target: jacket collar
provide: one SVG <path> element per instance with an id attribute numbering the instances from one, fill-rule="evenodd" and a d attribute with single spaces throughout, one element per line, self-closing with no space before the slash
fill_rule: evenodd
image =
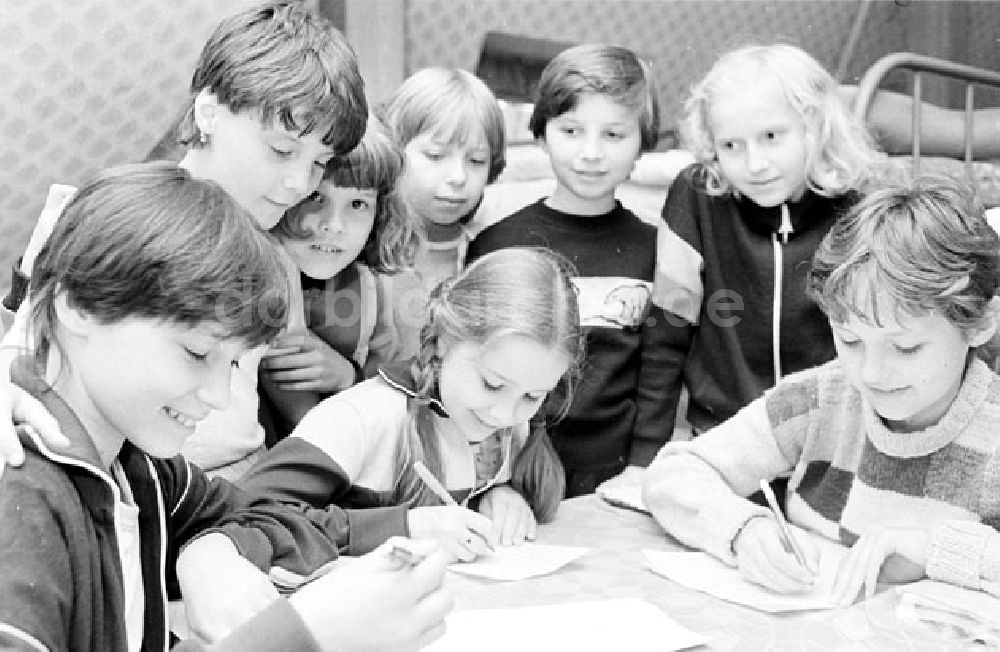
<path id="1" fill-rule="evenodd" d="M 22 388 L 39 401 L 56 420 L 63 434 L 69 441 L 68 446 L 60 448 L 55 452 L 36 436 L 21 437 L 29 448 L 53 461 L 64 463 L 68 462 L 92 470 L 103 478 L 108 479 L 108 474 L 102 467 L 100 456 L 89 434 L 72 409 L 38 374 L 34 362 L 30 356 L 19 356 L 13 363 L 10 372 L 11 381 Z"/>
<path id="2" fill-rule="evenodd" d="M 781 226 L 781 205 L 770 207 L 762 207 L 746 197 L 740 197 L 737 201 L 739 213 L 747 222 L 753 230 L 766 233 L 778 232 Z M 804 228 L 804 224 L 809 221 L 809 215 L 815 204 L 822 198 L 807 188 L 802 198 L 795 202 L 786 202 L 793 233 L 797 233 Z"/>
<path id="3" fill-rule="evenodd" d="M 398 391 L 402 392 L 411 400 L 422 400 L 417 394 L 413 371 L 414 359 L 410 360 L 388 363 L 379 367 L 379 375 L 385 382 Z M 440 400 L 438 389 L 436 385 L 427 403 L 428 407 L 437 415 L 442 418 L 449 418 L 449 415 Z"/>

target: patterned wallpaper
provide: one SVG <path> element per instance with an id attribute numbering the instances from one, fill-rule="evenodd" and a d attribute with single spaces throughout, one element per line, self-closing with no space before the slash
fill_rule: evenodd
<path id="1" fill-rule="evenodd" d="M 186 97 L 192 69 L 205 39 L 220 18 L 249 4 L 251 0 L 170 0 L 26 0 L 17 2 L 5 0 L 0 3 L 0 289 L 7 293 L 10 265 L 26 244 L 49 185 L 55 182 L 78 184 L 100 169 L 110 165 L 142 159 L 176 115 Z"/>
<path id="2" fill-rule="evenodd" d="M 10 264 L 25 245 L 48 186 L 54 182 L 78 184 L 102 167 L 142 158 L 171 122 L 184 99 L 191 70 L 205 37 L 221 17 L 246 6 L 253 0 L 0 0 L 0 292 L 7 292 Z M 665 123 L 669 126 L 689 85 L 705 71 L 719 51 L 748 42 L 782 40 L 804 46 L 832 70 L 836 65 L 859 3 L 835 0 L 400 0 L 406 29 L 405 51 L 408 71 L 434 64 L 474 69 L 485 32 L 493 30 L 570 42 L 602 41 L 629 46 L 652 60 L 658 72 Z M 874 1 L 847 75 L 854 78 L 876 57 L 901 48 L 905 40 L 905 14 L 914 0 Z M 968 23 L 967 62 L 1000 69 L 1000 3 L 972 1 L 966 9 Z M 334 9 L 343 9 L 335 0 L 305 0 L 314 3 L 333 2 Z"/>
<path id="3" fill-rule="evenodd" d="M 708 68 L 720 52 L 748 43 L 781 41 L 803 46 L 831 71 L 836 68 L 858 7 L 858 2 L 813 0 L 808 1 L 722 0 L 624 0 L 610 1 L 574 0 L 409 0 L 407 6 L 407 56 L 410 71 L 429 65 L 446 65 L 474 70 L 486 31 L 503 31 L 519 35 L 568 42 L 602 42 L 629 47 L 651 60 L 657 73 L 665 124 L 672 124 L 687 90 Z M 901 48 L 905 36 L 899 12 L 906 10 L 891 2 L 875 2 L 871 7 L 847 77 L 857 77 L 869 63 L 884 54 Z"/>

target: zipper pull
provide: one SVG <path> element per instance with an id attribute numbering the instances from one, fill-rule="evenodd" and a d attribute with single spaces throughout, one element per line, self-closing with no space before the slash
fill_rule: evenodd
<path id="1" fill-rule="evenodd" d="M 781 221 L 778 232 L 781 236 L 782 244 L 787 244 L 789 234 L 794 232 L 790 218 L 790 213 L 786 203 L 781 205 Z"/>

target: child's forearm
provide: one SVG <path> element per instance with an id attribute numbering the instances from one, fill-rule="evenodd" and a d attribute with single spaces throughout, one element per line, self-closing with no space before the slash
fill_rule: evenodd
<path id="1" fill-rule="evenodd" d="M 682 451 L 689 443 L 668 444 L 648 468 L 643 481 L 643 501 L 654 517 L 669 534 L 686 544 L 707 551 L 727 563 L 734 564 L 735 558 L 732 549 L 732 541 L 744 524 L 756 515 L 767 516 L 768 511 L 733 493 L 722 477 L 707 463 L 694 454 Z"/>

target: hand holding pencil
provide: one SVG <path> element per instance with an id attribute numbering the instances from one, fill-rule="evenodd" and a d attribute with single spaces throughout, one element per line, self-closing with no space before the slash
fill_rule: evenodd
<path id="1" fill-rule="evenodd" d="M 434 539 L 458 561 L 471 561 L 475 558 L 489 554 L 497 544 L 497 537 L 492 522 L 489 518 L 458 505 L 452 496 L 419 460 L 414 465 L 414 470 L 428 487 L 442 502 L 444 506 L 426 506 L 413 508 L 408 511 L 407 518 L 410 533 L 412 537 Z"/>
<path id="2" fill-rule="evenodd" d="M 818 567 L 819 551 L 807 537 L 797 536 L 784 518 L 768 486 L 765 494 L 771 506 L 772 516 L 755 516 L 745 524 L 734 541 L 733 548 L 736 553 L 738 565 L 741 573 L 746 579 L 781 593 L 795 593 L 810 590 L 815 579 L 815 571 Z"/>

